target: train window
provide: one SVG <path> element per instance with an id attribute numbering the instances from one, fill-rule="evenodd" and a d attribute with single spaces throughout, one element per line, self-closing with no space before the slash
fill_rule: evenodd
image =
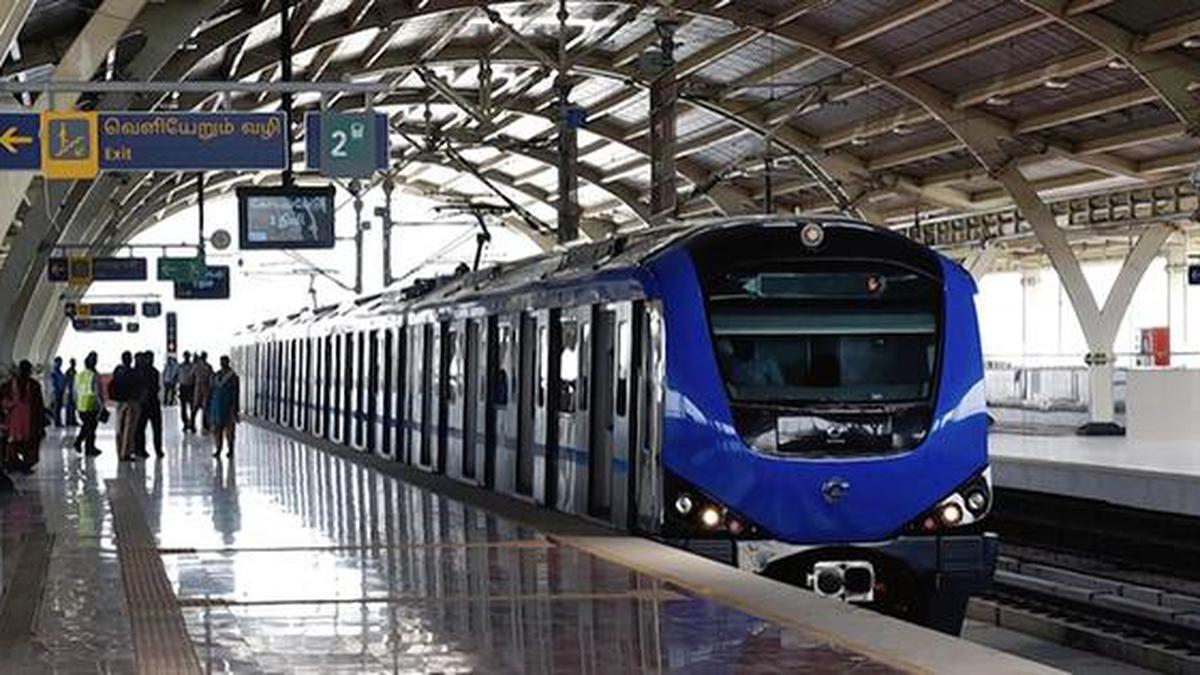
<path id="1" fill-rule="evenodd" d="M 557 402 L 558 410 L 564 413 L 573 413 L 576 409 L 576 391 L 579 381 L 580 326 L 576 320 L 563 320 L 561 324 L 560 377 L 559 397 Z"/>
<path id="2" fill-rule="evenodd" d="M 578 409 L 585 412 L 588 408 L 590 391 L 589 380 L 589 369 L 588 365 L 591 356 L 590 323 L 583 323 L 580 332 L 578 368 L 579 369 Z"/>
<path id="3" fill-rule="evenodd" d="M 498 342 L 498 370 L 496 374 L 492 395 L 493 403 L 501 407 L 507 406 L 511 392 L 510 369 L 513 359 L 513 328 L 507 324 L 501 324 L 498 331 L 499 335 Z"/>
<path id="4" fill-rule="evenodd" d="M 626 364 L 625 348 L 626 334 L 628 330 L 628 321 L 622 319 L 617 326 L 614 345 L 614 353 L 618 360 L 617 373 L 617 385 L 615 405 L 617 416 L 624 417 L 627 413 L 628 370 Z"/>
<path id="5" fill-rule="evenodd" d="M 547 349 L 547 330 L 545 325 L 540 325 L 536 331 L 537 337 L 534 347 L 533 354 L 537 376 L 536 392 L 537 408 L 543 408 L 546 403 L 546 388 L 548 376 L 548 358 L 544 359 L 539 357 L 539 352 Z"/>
<path id="6" fill-rule="evenodd" d="M 462 365 L 458 356 L 458 344 L 459 332 L 453 329 L 447 329 L 444 347 L 444 363 L 448 366 L 446 370 L 448 374 L 447 380 L 444 385 L 447 400 L 451 403 L 455 403 L 460 397 L 460 388 L 462 384 Z"/>

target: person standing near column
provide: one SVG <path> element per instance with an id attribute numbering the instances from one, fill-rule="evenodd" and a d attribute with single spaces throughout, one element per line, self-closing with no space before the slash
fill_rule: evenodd
<path id="1" fill-rule="evenodd" d="M 190 352 L 185 351 L 183 355 L 183 363 L 179 366 L 178 379 L 178 387 L 180 406 L 180 414 L 183 432 L 195 432 L 194 421 L 194 376 L 195 364 L 192 360 L 192 356 Z"/>
<path id="2" fill-rule="evenodd" d="M 117 448 L 120 461 L 133 461 L 137 425 L 141 411 L 138 400 L 138 385 L 132 364 L 132 353 L 126 350 L 121 356 L 121 364 L 114 369 L 109 393 L 112 399 L 118 402 L 117 429 Z"/>
<path id="3" fill-rule="evenodd" d="M 96 368 L 98 358 L 96 352 L 90 352 L 84 360 L 84 368 L 74 376 L 74 391 L 78 412 L 82 427 L 74 443 L 77 452 L 86 451 L 86 456 L 98 456 L 100 451 L 96 446 L 96 431 L 99 424 L 107 419 L 108 415 L 104 397 L 101 390 L 99 377 Z"/>
<path id="4" fill-rule="evenodd" d="M 201 352 L 193 368 L 194 390 L 192 430 L 195 431 L 194 415 L 197 410 L 202 414 L 202 430 L 207 433 L 210 429 L 210 423 L 207 405 L 212 386 L 213 370 L 211 366 L 207 361 L 207 352 Z"/>
<path id="5" fill-rule="evenodd" d="M 155 455 L 160 458 L 164 457 L 162 441 L 162 408 L 159 396 L 160 388 L 160 374 L 153 364 L 154 356 L 153 352 L 147 351 L 139 354 L 138 365 L 135 369 L 139 385 L 139 394 L 140 418 L 137 430 L 136 450 L 139 457 L 149 457 L 145 450 L 146 425 L 150 425 L 154 438 Z"/>
<path id="6" fill-rule="evenodd" d="M 65 426 L 70 427 L 78 426 L 77 414 L 77 398 L 75 388 L 75 379 L 77 374 L 76 363 L 76 359 L 69 359 L 69 366 L 65 374 L 65 386 L 66 386 L 64 398 L 65 412 Z"/>
<path id="7" fill-rule="evenodd" d="M 213 376 L 210 396 L 208 398 L 207 417 L 215 445 L 214 457 L 219 457 L 223 444 L 227 444 L 227 457 L 232 458 L 235 444 L 235 429 L 240 420 L 240 379 L 231 367 L 231 362 L 229 356 L 221 356 L 220 361 L 220 370 Z"/>
<path id="8" fill-rule="evenodd" d="M 63 415 L 64 399 L 66 391 L 66 377 L 62 369 L 62 357 L 55 357 L 48 378 L 50 384 L 51 402 L 50 408 L 52 420 L 56 428 L 61 428 L 63 424 Z"/>
<path id="9" fill-rule="evenodd" d="M 33 378 L 33 365 L 27 360 L 22 360 L 19 364 L 16 376 L 10 379 L 0 392 L 0 405 L 3 409 L 6 429 L 6 455 L 4 459 L 4 467 L 9 470 L 18 470 L 24 473 L 32 473 L 40 457 L 40 445 L 45 433 L 45 403 L 40 386 Z"/>

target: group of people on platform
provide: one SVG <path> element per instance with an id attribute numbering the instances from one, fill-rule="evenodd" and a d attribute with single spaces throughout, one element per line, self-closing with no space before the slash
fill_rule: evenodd
<path id="1" fill-rule="evenodd" d="M 156 455 L 163 458 L 162 425 L 162 405 L 173 405 L 178 397 L 183 432 L 197 433 L 196 418 L 199 413 L 201 430 L 213 437 L 216 458 L 224 448 L 232 457 L 240 407 L 240 382 L 227 356 L 221 357 L 217 372 L 209 365 L 206 353 L 184 353 L 182 364 L 170 355 L 161 374 L 155 366 L 153 352 L 124 353 L 110 377 L 102 377 L 97 368 L 98 354 L 90 352 L 79 370 L 73 358 L 64 372 L 62 358 L 56 357 L 45 376 L 48 399 L 35 376 L 32 364 L 25 359 L 0 378 L 0 476 L 5 470 L 32 473 L 40 458 L 40 445 L 49 427 L 80 427 L 72 443 L 75 451 L 93 457 L 102 453 L 96 444 L 97 428 L 110 420 L 109 401 L 114 404 L 117 455 L 124 462 L 150 457 L 146 449 L 147 429 L 153 434 L 153 445 Z"/>

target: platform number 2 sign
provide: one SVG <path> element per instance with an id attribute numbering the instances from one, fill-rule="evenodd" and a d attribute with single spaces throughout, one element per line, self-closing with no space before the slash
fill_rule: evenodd
<path id="1" fill-rule="evenodd" d="M 332 113 L 322 116 L 322 171 L 325 175 L 339 177 L 369 177 L 375 169 L 375 116 L 371 114 L 343 114 Z"/>

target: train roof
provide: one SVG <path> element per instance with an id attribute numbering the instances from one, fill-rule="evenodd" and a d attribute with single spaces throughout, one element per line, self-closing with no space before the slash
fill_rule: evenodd
<path id="1" fill-rule="evenodd" d="M 250 335 L 276 329 L 334 323 L 349 319 L 392 314 L 439 305 L 475 297 L 514 293 L 535 286 L 552 286 L 566 283 L 572 280 L 606 273 L 612 275 L 631 270 L 656 253 L 681 240 L 700 231 L 729 227 L 776 222 L 834 222 L 872 227 L 897 237 L 901 235 L 856 219 L 822 214 L 806 214 L 793 216 L 765 215 L 701 219 L 620 233 L 608 238 L 495 265 L 461 274 L 419 279 L 404 285 L 398 282 L 379 292 L 334 305 L 329 305 L 250 325 L 238 334 Z"/>

